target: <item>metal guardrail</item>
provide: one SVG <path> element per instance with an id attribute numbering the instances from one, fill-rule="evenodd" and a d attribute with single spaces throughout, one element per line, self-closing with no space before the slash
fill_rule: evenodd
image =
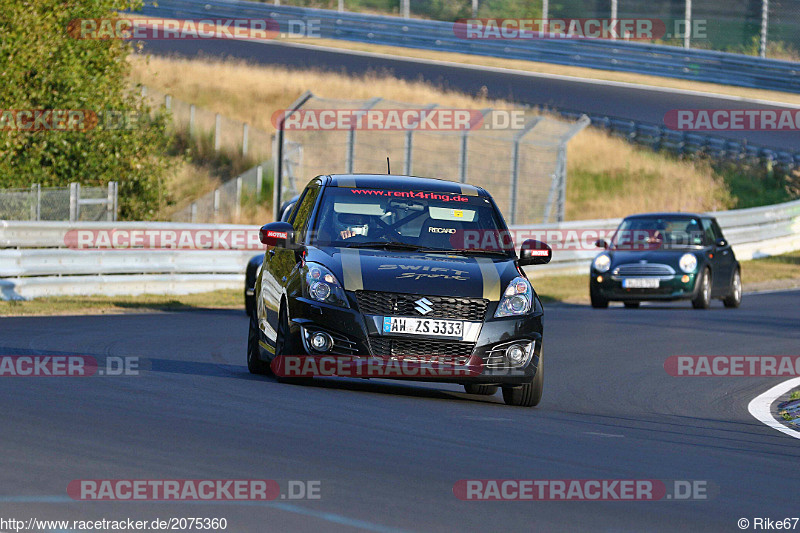
<path id="1" fill-rule="evenodd" d="M 800 200 L 769 206 L 736 210 L 710 212 L 718 221 L 739 260 L 747 260 L 785 253 L 800 249 Z M 588 273 L 590 262 L 601 250 L 557 250 L 561 242 L 548 242 L 556 251 L 552 262 L 548 265 L 534 267 L 527 271 L 533 275 L 560 275 Z M 598 230 L 612 231 L 617 228 L 622 219 L 617 218 L 589 221 L 573 221 L 557 224 L 530 226 L 512 226 L 512 230 L 518 231 L 551 229 L 568 238 L 570 230 Z"/>
<path id="2" fill-rule="evenodd" d="M 664 150 L 677 154 L 706 154 L 712 158 L 755 163 L 764 161 L 781 165 L 788 169 L 800 167 L 800 152 L 792 152 L 751 144 L 744 143 L 716 136 L 672 130 L 663 125 L 642 122 L 616 117 L 594 114 L 586 114 L 576 111 L 554 110 L 559 114 L 569 119 L 575 119 L 582 116 L 588 116 L 593 126 L 637 144 L 647 146 L 657 151 Z"/>
<path id="3" fill-rule="evenodd" d="M 455 52 L 628 72 L 763 89 L 800 93 L 800 63 L 762 58 L 722 52 L 634 42 L 585 39 L 481 40 L 459 38 L 454 23 L 265 4 L 244 0 L 211 0 L 201 3 L 190 0 L 162 0 L 155 6 L 148 4 L 141 10 L 144 15 L 171 18 L 245 17 L 274 19 L 282 32 L 290 33 L 302 21 L 306 28 L 311 21 L 318 37 L 449 52 Z M 601 115 L 590 116 L 593 125 L 607 129 L 634 142 L 681 153 L 704 152 L 716 158 L 740 159 L 753 158 L 793 167 L 800 166 L 800 152 L 792 153 L 763 146 L 750 145 L 714 136 L 670 130 L 660 125 L 643 123 Z M 566 117 L 576 119 L 583 113 L 567 110 L 555 110 Z"/>
<path id="4" fill-rule="evenodd" d="M 114 295 L 152 293 L 181 294 L 226 288 L 243 289 L 246 261 L 259 252 L 252 250 L 133 250 L 73 250 L 65 247 L 67 231 L 78 229 L 103 230 L 119 229 L 124 230 L 229 230 L 256 229 L 252 226 L 232 225 L 158 223 L 131 222 L 67 224 L 63 223 L 0 221 L 0 299 L 16 299 L 58 295 L 99 294 Z M 783 253 L 800 249 L 800 200 L 771 206 L 711 213 L 718 219 L 739 260 L 744 260 Z M 559 250 L 560 242 L 550 241 L 551 246 L 556 250 L 552 264 L 529 269 L 532 276 L 587 274 L 590 262 L 599 250 Z M 568 238 L 569 230 L 589 229 L 614 231 L 621 219 L 603 219 L 528 226 L 512 226 L 511 230 L 558 230 Z"/>

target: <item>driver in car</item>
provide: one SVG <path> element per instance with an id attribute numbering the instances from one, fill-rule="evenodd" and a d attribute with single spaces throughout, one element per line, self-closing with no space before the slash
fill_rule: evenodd
<path id="1" fill-rule="evenodd" d="M 343 239 L 348 239 L 355 236 L 365 236 L 368 234 L 369 222 L 366 215 L 344 213 L 338 215 L 338 221 L 345 228 L 340 231 L 340 237 Z"/>

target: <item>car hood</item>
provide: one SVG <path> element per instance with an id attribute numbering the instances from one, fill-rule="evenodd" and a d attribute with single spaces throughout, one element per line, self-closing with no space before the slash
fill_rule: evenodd
<path id="1" fill-rule="evenodd" d="M 686 253 L 698 253 L 703 251 L 699 249 L 686 247 L 688 248 L 676 248 L 668 250 L 651 250 L 635 251 L 625 250 L 621 251 L 609 250 L 608 252 L 612 259 L 611 268 L 624 264 L 646 262 L 644 263 L 664 264 L 673 266 L 677 266 L 680 258 Z"/>
<path id="2" fill-rule="evenodd" d="M 309 247 L 306 260 L 323 264 L 333 272 L 348 291 L 363 290 L 438 296 L 454 296 L 483 298 L 493 301 L 499 301 L 504 290 L 511 280 L 520 275 L 513 259 L 493 256 L 430 254 L 419 252 L 392 251 L 373 249 L 335 248 L 331 247 L 321 248 Z"/>

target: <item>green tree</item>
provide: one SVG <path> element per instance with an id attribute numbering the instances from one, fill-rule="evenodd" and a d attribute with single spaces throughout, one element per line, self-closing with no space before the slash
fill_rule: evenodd
<path id="1" fill-rule="evenodd" d="M 81 131 L 19 131 L 0 118 L 0 157 L 0 187 L 28 187 L 32 182 L 48 186 L 66 186 L 70 181 L 92 186 L 103 185 L 110 181 L 119 181 L 120 217 L 124 219 L 149 219 L 156 213 L 164 198 L 164 176 L 171 166 L 166 155 L 169 141 L 166 131 L 166 116 L 160 114 L 150 117 L 150 111 L 141 97 L 129 84 L 127 57 L 131 50 L 130 42 L 117 39 L 78 39 L 69 31 L 79 19 L 99 19 L 113 17 L 118 10 L 135 9 L 138 4 L 126 0 L 0 0 L 0 110 L 6 111 L 5 118 L 12 116 L 7 110 L 88 110 L 87 130 Z M 129 117 L 125 125 L 120 127 L 120 116 Z"/>

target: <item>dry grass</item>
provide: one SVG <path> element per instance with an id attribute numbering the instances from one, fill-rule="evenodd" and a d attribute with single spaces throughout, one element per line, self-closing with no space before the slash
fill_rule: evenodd
<path id="1" fill-rule="evenodd" d="M 569 146 L 568 177 L 566 216 L 567 220 L 621 217 L 637 212 L 658 211 L 689 211 L 700 212 L 731 208 L 735 203 L 724 182 L 706 163 L 681 161 L 670 156 L 654 153 L 597 130 L 587 129 L 573 139 Z"/>
<path id="2" fill-rule="evenodd" d="M 214 59 L 195 60 L 154 57 L 131 56 L 132 80 L 238 120 L 245 121 L 263 130 L 274 131 L 271 116 L 276 110 L 285 109 L 306 90 L 327 98 L 362 100 L 378 96 L 391 100 L 420 104 L 437 103 L 441 106 L 459 108 L 512 108 L 509 103 L 446 90 L 421 82 L 410 82 L 375 73 L 359 76 L 349 76 L 329 72 L 289 70 L 285 68 L 256 66 L 237 61 L 226 61 Z M 648 210 L 698 210 L 723 209 L 734 204 L 724 184 L 707 165 L 683 162 L 639 148 L 595 130 L 586 129 L 573 140 L 569 149 L 567 219 L 607 218 Z"/>
<path id="3" fill-rule="evenodd" d="M 186 207 L 194 200 L 212 191 L 221 183 L 219 178 L 215 177 L 209 169 L 203 166 L 194 164 L 182 159 L 178 162 L 176 171 L 166 180 L 168 198 L 172 200 L 173 204 L 163 208 L 156 218 L 158 220 L 168 220 L 172 214 Z"/>
<path id="4" fill-rule="evenodd" d="M 0 316 L 74 315 L 119 314 L 164 311 L 182 311 L 196 309 L 243 309 L 241 290 L 228 289 L 185 295 L 157 295 L 149 294 L 134 296 L 70 296 L 52 297 L 23 301 L 0 301 Z"/>

